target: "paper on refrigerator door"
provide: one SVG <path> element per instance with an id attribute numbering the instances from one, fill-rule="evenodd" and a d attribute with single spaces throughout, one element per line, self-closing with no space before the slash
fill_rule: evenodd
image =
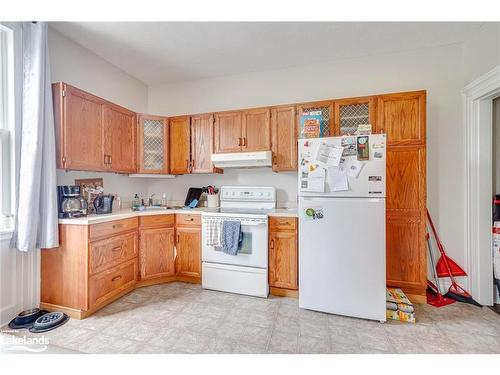
<path id="1" fill-rule="evenodd" d="M 330 167 L 327 172 L 327 181 L 328 187 L 331 192 L 345 191 L 349 190 L 348 181 L 346 171 L 337 167 Z"/>
<path id="2" fill-rule="evenodd" d="M 325 168 L 332 167 L 337 167 L 339 164 L 342 157 L 343 152 L 344 148 L 336 145 L 325 142 L 321 142 L 317 152 L 316 161 L 319 165 Z"/>
<path id="3" fill-rule="evenodd" d="M 302 170 L 301 175 L 301 191 L 308 192 L 324 192 L 325 188 L 325 175 L 326 175 L 325 171 L 322 167 L 318 167 L 313 170 Z"/>
<path id="4" fill-rule="evenodd" d="M 352 158 L 353 159 L 349 160 L 346 166 L 346 173 L 349 177 L 358 178 L 359 175 L 362 169 L 364 164 L 356 159 Z"/>

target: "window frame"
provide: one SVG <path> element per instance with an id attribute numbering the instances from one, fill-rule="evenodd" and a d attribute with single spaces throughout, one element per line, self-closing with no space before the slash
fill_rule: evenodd
<path id="1" fill-rule="evenodd" d="M 2 52 L 0 55 L 0 88 L 1 92 L 0 99 L 0 206 L 0 237 L 11 235 L 14 228 L 15 190 L 16 183 L 15 168 L 15 130 L 16 126 L 15 87 L 15 76 L 16 72 L 14 56 L 16 32 L 20 29 L 14 25 L 0 23 L 0 49 Z"/>

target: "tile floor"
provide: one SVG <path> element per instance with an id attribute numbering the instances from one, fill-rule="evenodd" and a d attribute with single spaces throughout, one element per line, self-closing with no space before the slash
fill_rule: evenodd
<path id="1" fill-rule="evenodd" d="M 64 326 L 45 334 L 54 345 L 86 353 L 500 353 L 500 316 L 488 308 L 481 308 L 459 303 L 438 309 L 428 305 L 416 305 L 418 324 L 408 324 L 391 321 L 384 324 L 299 309 L 297 299 L 274 297 L 263 299 L 204 290 L 198 285 L 177 282 L 137 289 L 89 317 L 80 321 L 72 319 Z M 22 329 L 17 335 L 34 335 Z"/>

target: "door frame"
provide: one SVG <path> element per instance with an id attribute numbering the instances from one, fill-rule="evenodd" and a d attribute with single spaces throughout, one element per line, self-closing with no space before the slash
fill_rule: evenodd
<path id="1" fill-rule="evenodd" d="M 465 139 L 465 171 L 466 175 L 465 198 L 465 257 L 465 269 L 468 275 L 465 285 L 475 299 L 483 305 L 492 305 L 494 293 L 493 285 L 492 254 L 492 235 L 491 226 L 492 204 L 491 200 L 492 194 L 492 103 L 494 98 L 500 96 L 500 65 L 470 83 L 462 90 Z"/>

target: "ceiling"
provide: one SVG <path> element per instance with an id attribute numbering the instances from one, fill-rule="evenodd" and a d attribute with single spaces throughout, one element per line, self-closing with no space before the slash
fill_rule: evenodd
<path id="1" fill-rule="evenodd" d="M 51 27 L 148 85 L 201 79 L 218 76 L 232 75 L 255 71 L 271 70 L 378 54 L 404 51 L 463 42 L 469 33 L 480 27 L 482 23 L 448 22 L 433 23 L 345 22 L 258 22 L 251 23 L 223 22 L 54 22 Z"/>

